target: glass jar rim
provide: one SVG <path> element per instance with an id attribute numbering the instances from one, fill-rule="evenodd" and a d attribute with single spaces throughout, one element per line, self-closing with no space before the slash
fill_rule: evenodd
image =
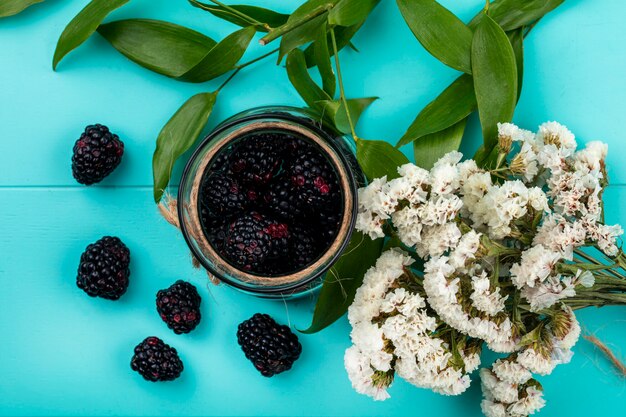
<path id="1" fill-rule="evenodd" d="M 347 179 L 349 189 L 345 190 L 352 196 L 351 214 L 346 234 L 343 240 L 336 248 L 323 267 L 301 280 L 282 284 L 280 286 L 260 285 L 253 287 L 240 280 L 233 279 L 219 272 L 205 257 L 192 242 L 193 237 L 188 229 L 185 219 L 184 195 L 185 189 L 184 185 L 192 173 L 194 163 L 202 154 L 206 147 L 210 145 L 215 138 L 234 126 L 263 119 L 272 119 L 298 124 L 312 131 L 329 145 L 335 152 L 341 163 L 345 167 L 351 167 L 345 155 L 337 149 L 333 142 L 334 138 L 326 131 L 321 128 L 322 124 L 315 121 L 313 113 L 306 109 L 284 106 L 262 106 L 238 113 L 225 120 L 204 137 L 186 164 L 182 175 L 178 192 L 178 198 L 177 211 L 183 236 L 193 255 L 200 264 L 211 274 L 221 281 L 240 290 L 261 295 L 274 295 L 290 292 L 307 285 L 325 274 L 340 257 L 348 244 L 353 233 L 358 208 L 356 199 L 357 195 L 358 185 L 353 173 L 350 169 L 346 169 Z M 295 116 L 293 113 L 308 117 L 310 123 L 303 122 L 302 117 Z M 332 129 L 339 136 L 343 136 Z"/>

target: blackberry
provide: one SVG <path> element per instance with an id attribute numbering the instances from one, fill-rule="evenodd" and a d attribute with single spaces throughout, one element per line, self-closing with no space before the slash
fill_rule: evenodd
<path id="1" fill-rule="evenodd" d="M 241 144 L 235 149 L 231 157 L 230 170 L 246 184 L 250 184 L 264 186 L 270 182 L 279 169 L 282 161 L 282 156 L 281 147 L 275 135 L 270 133 L 259 133 L 254 136 L 242 140 Z"/>
<path id="2" fill-rule="evenodd" d="M 271 236 L 263 230 L 267 225 L 266 219 L 259 213 L 254 212 L 239 217 L 232 222 L 227 229 L 223 252 L 227 259 L 231 261 L 234 265 L 245 270 L 258 271 L 260 266 L 267 258 L 271 249 Z"/>
<path id="3" fill-rule="evenodd" d="M 135 371 L 142 375 L 144 379 L 154 382 L 159 381 L 170 381 L 179 377 L 183 370 L 183 364 L 177 353 L 176 349 L 166 344 L 160 339 L 156 337 L 148 337 L 134 348 L 134 354 L 131 360 L 131 368 Z"/>
<path id="4" fill-rule="evenodd" d="M 168 288 L 158 291 L 156 298 L 157 311 L 162 319 L 167 325 L 171 329 L 177 334 L 188 333 L 197 327 L 201 319 L 200 308 L 201 299 L 195 286 L 182 280 L 178 280 Z"/>
<path id="5" fill-rule="evenodd" d="M 204 179 L 202 186 L 202 190 L 200 194 L 202 204 L 206 206 L 214 215 L 218 216 L 240 211 L 244 210 L 249 201 L 237 181 L 218 172 L 214 172 Z"/>
<path id="6" fill-rule="evenodd" d="M 310 264 L 320 255 L 319 248 L 312 232 L 301 227 L 294 227 L 290 241 L 290 262 L 293 266 L 293 269 L 301 269 Z"/>
<path id="7" fill-rule="evenodd" d="M 343 217 L 340 206 L 339 208 L 323 210 L 317 213 L 317 221 L 319 226 L 316 230 L 319 240 L 325 247 L 329 246 L 334 241 L 340 227 L 340 224 Z"/>
<path id="8" fill-rule="evenodd" d="M 231 154 L 228 149 L 224 149 L 219 153 L 218 153 L 212 161 L 210 167 L 210 171 L 223 171 L 221 172 L 227 171 L 228 166 L 230 162 L 230 158 Z"/>
<path id="9" fill-rule="evenodd" d="M 302 347 L 297 337 L 287 326 L 277 324 L 269 315 L 257 313 L 247 320 L 238 325 L 237 339 L 247 359 L 251 361 L 255 367 L 263 376 L 270 377 L 290 369 L 301 353 Z"/>
<path id="10" fill-rule="evenodd" d="M 288 256 L 289 248 L 289 239 L 290 235 L 289 226 L 284 223 L 269 221 L 267 225 L 264 227 L 263 231 L 269 235 L 271 244 L 270 247 L 270 251 L 268 257 L 270 259 L 283 259 Z"/>
<path id="11" fill-rule="evenodd" d="M 228 227 L 228 222 L 226 218 L 222 217 L 214 217 L 207 208 L 201 206 L 200 213 L 200 217 L 203 231 L 209 241 L 216 250 L 221 252 L 223 249 Z"/>
<path id="12" fill-rule="evenodd" d="M 129 279 L 130 271 L 129 267 L 130 259 L 130 251 L 119 238 L 115 237 L 106 236 L 87 246 L 85 252 L 81 255 L 77 277 L 77 286 L 86 292 L 89 296 L 115 300 L 119 299 L 126 291 L 129 284 Z"/>
<path id="13" fill-rule="evenodd" d="M 290 163 L 289 172 L 291 179 L 293 185 L 297 191 L 298 197 L 303 205 L 316 209 L 322 208 L 339 200 L 339 187 L 336 174 L 331 165 L 321 154 L 318 150 L 312 148 L 305 151 L 298 156 Z"/>
<path id="14" fill-rule="evenodd" d="M 72 172 L 75 179 L 82 184 L 89 185 L 100 182 L 114 170 L 120 163 L 124 150 L 124 145 L 117 135 L 111 133 L 107 127 L 100 124 L 87 126 L 73 147 L 72 166 Z"/>
<path id="15" fill-rule="evenodd" d="M 301 200 L 298 195 L 296 190 L 289 177 L 280 177 L 271 183 L 267 192 L 264 196 L 264 202 L 267 209 L 275 215 L 286 220 L 291 220 L 302 217 L 306 210 L 306 207 L 303 207 Z"/>

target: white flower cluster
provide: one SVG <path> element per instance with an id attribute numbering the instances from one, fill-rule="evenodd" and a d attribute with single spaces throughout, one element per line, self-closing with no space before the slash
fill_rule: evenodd
<path id="1" fill-rule="evenodd" d="M 387 388 L 392 382 L 394 373 L 415 386 L 431 389 L 441 394 L 457 395 L 465 391 L 470 385 L 469 374 L 480 366 L 479 351 L 475 346 L 457 351 L 463 362 L 457 365 L 453 359 L 454 354 L 448 341 L 433 334 L 438 326 L 438 320 L 427 313 L 425 299 L 420 295 L 402 286 L 402 279 L 406 277 L 405 268 L 413 263 L 412 259 L 399 250 L 390 250 L 383 253 L 375 265 L 365 275 L 363 284 L 356 293 L 354 302 L 349 309 L 348 317 L 353 329 L 351 335 L 353 346 L 347 349 L 344 358 L 349 377 L 355 390 L 379 400 L 388 398 Z"/>
<path id="2" fill-rule="evenodd" d="M 535 413 L 544 406 L 543 392 L 539 383 L 532 378 L 532 373 L 543 375 L 549 375 L 556 365 L 569 362 L 572 355 L 571 349 L 579 338 L 580 328 L 572 310 L 564 307 L 561 311 L 557 312 L 550 331 L 552 350 L 548 353 L 537 352 L 533 347 L 528 347 L 518 353 L 513 354 L 506 358 L 496 360 L 490 369 L 484 368 L 480 370 L 481 384 L 484 398 L 481 404 L 482 410 L 486 417 L 525 417 Z"/>
<path id="3" fill-rule="evenodd" d="M 593 246 L 610 258 L 620 254 L 617 240 L 624 233 L 620 226 L 603 224 L 602 192 L 607 183 L 605 163 L 607 145 L 594 141 L 578 152 L 575 137 L 566 127 L 554 122 L 547 122 L 535 134 L 508 123 L 498 125 L 500 157 L 487 169 L 481 169 L 474 160 L 463 161 L 460 153 L 454 151 L 444 156 L 428 171 L 409 163 L 399 167 L 397 179 L 378 178 L 360 190 L 356 228 L 375 239 L 391 234 L 397 236 L 407 249 L 424 260 L 423 277 L 416 278 L 409 273 L 413 259 L 399 250 L 388 250 L 368 272 L 349 311 L 353 345 L 346 353 L 346 367 L 356 390 L 379 399 L 387 398 L 386 389 L 396 374 L 415 385 L 446 394 L 459 394 L 469 385 L 469 375 L 479 364 L 478 353 L 483 342 L 496 352 L 511 353 L 508 358 L 496 361 L 492 368 L 481 370 L 485 399 L 481 407 L 487 416 L 528 416 L 544 405 L 540 384 L 532 379 L 532 374 L 547 375 L 559 364 L 568 363 L 581 330 L 573 312 L 564 303 L 579 292 L 594 285 L 594 275 L 581 260 L 581 247 Z M 408 276 L 413 285 L 405 284 Z"/>
<path id="4" fill-rule="evenodd" d="M 510 157 L 509 178 L 501 181 L 493 181 L 494 173 L 478 168 L 473 160 L 460 162 L 462 155 L 453 151 L 440 159 L 429 172 L 408 163 L 398 169 L 399 177 L 388 182 L 384 176 L 359 191 L 359 211 L 356 228 L 374 238 L 384 237 L 383 226 L 389 221 L 402 242 L 424 259 L 437 258 L 456 251 L 462 236 L 461 224 L 505 247 L 510 247 L 523 239 L 531 239 L 531 245 L 524 248 L 519 262 L 504 266 L 510 269 L 510 279 L 535 311 L 550 307 L 560 300 L 574 296 L 576 285 L 590 283 L 588 274 L 579 279 L 580 274 L 559 272 L 558 265 L 573 259 L 575 249 L 593 243 L 608 256 L 618 255 L 617 238 L 624 233 L 620 225 L 603 225 L 601 193 L 606 182 L 604 161 L 608 147 L 598 141 L 577 152 L 575 136 L 565 127 L 555 122 L 548 122 L 540 126 L 536 134 L 519 128 L 511 123 L 499 124 L 500 143 L 518 144 L 519 150 Z M 495 289 L 490 299 L 482 297 L 479 288 L 470 298 L 475 309 L 492 316 L 502 310 Z M 479 276 L 491 272 L 491 268 L 484 265 L 477 270 L 471 268 L 467 277 L 480 287 L 487 282 Z M 439 267 L 438 271 L 447 273 L 447 281 L 453 284 L 458 271 Z M 465 323 L 469 321 L 458 311 L 450 318 Z M 432 267 L 447 262 L 445 258 L 432 263 Z M 440 302 L 451 295 L 442 293 Z M 435 293 L 428 294 L 436 301 Z M 483 320 L 482 325 L 493 327 Z"/>

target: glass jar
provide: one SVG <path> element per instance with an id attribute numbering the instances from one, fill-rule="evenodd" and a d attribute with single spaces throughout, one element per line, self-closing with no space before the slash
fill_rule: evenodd
<path id="1" fill-rule="evenodd" d="M 306 110 L 289 107 L 260 107 L 236 115 L 224 121 L 206 137 L 187 163 L 181 181 L 178 194 L 178 214 L 182 232 L 194 256 L 212 276 L 222 282 L 252 295 L 269 298 L 289 298 L 307 294 L 320 287 L 324 276 L 341 255 L 351 237 L 356 219 L 357 205 L 357 189 L 365 184 L 365 178 L 355 158 L 356 149 L 352 139 L 340 134 L 333 129 L 319 122 L 319 117 Z M 342 220 L 333 242 L 318 259 L 304 269 L 276 277 L 263 276 L 238 269 L 220 256 L 210 243 L 202 229 L 200 217 L 199 189 L 204 173 L 208 170 L 218 154 L 244 135 L 248 135 L 252 132 L 277 130 L 302 137 L 315 143 L 335 169 L 340 186 L 343 210 Z"/>

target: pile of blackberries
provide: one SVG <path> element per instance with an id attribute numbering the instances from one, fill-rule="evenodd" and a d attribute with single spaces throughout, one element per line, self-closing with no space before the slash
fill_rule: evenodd
<path id="1" fill-rule="evenodd" d="M 266 276 L 284 275 L 304 268 L 320 257 L 335 239 L 342 217 L 342 194 L 337 173 L 328 159 L 317 145 L 308 139 L 295 136 L 289 131 L 254 131 L 237 140 L 218 154 L 203 175 L 199 197 L 202 228 L 210 243 L 222 257 L 238 269 L 251 273 Z"/>

